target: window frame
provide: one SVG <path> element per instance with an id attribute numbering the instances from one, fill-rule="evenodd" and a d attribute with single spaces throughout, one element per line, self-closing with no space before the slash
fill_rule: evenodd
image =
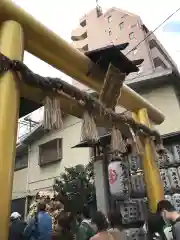
<path id="1" fill-rule="evenodd" d="M 55 138 L 57 139 L 53 139 L 47 142 L 43 143 L 38 146 L 39 148 L 39 158 L 38 163 L 40 167 L 41 167 L 61 161 L 63 157 L 63 139 L 61 138 Z M 43 160 L 43 150 L 47 147 L 49 146 L 47 145 L 53 144 L 51 143 L 56 142 L 57 157 L 56 159 L 52 159 L 44 161 Z"/>
<path id="2" fill-rule="evenodd" d="M 23 169 L 28 168 L 28 152 L 26 152 L 19 155 L 16 155 L 15 160 L 14 167 L 14 171 L 18 171 Z M 19 158 L 20 159 L 24 158 L 24 156 L 27 157 L 26 162 L 24 165 L 18 166 L 16 164 L 17 159 Z"/>

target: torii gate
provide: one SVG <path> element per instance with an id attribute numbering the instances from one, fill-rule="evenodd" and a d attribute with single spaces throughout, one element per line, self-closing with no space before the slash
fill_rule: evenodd
<path id="1" fill-rule="evenodd" d="M 9 0 L 0 0 L 0 18 L 1 24 L 0 47 L 0 51 L 10 59 L 23 61 L 24 49 L 56 68 L 64 72 L 73 78 L 93 89 L 99 92 L 103 83 L 103 75 L 99 70 L 94 77 L 87 76 L 88 68 L 90 62 L 89 58 L 72 47 L 66 42 L 54 33 L 49 30 L 28 14 Z M 9 70 L 0 77 L 0 188 L 1 192 L 0 207 L 0 239 L 4 240 L 8 240 L 8 228 L 10 204 L 11 199 L 13 176 L 17 129 L 20 103 L 20 97 L 39 103 L 44 99 L 44 93 L 40 88 L 30 87 L 22 82 L 17 83 L 16 78 Z M 150 119 L 156 124 L 160 124 L 164 121 L 164 117 L 162 113 L 134 91 L 124 84 L 122 88 L 119 104 L 128 110 L 134 112 L 135 119 L 150 128 Z M 162 186 L 158 169 L 155 164 L 150 143 L 150 138 L 146 137 L 144 140 L 145 151 L 143 165 L 150 207 L 152 211 L 156 211 L 156 205 L 158 201 L 164 198 Z M 62 107 L 66 105 L 66 112 L 73 114 L 72 109 L 67 103 L 67 100 L 62 98 Z M 75 111 L 74 115 L 80 116 Z"/>

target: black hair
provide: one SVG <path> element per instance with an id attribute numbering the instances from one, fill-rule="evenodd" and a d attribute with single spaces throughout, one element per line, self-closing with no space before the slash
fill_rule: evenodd
<path id="1" fill-rule="evenodd" d="M 172 202 L 170 202 L 167 200 L 162 200 L 158 203 L 157 208 L 157 213 L 161 213 L 164 209 L 165 210 L 169 212 L 174 212 L 175 210 L 175 209 L 171 203 Z"/>
<path id="2" fill-rule="evenodd" d="M 73 240 L 74 239 L 72 231 L 71 226 L 73 219 L 73 215 L 68 213 L 64 211 L 62 211 L 59 215 L 57 221 L 59 226 L 62 227 L 61 234 L 62 239 L 66 239 L 71 240 L 71 239 Z"/>
<path id="3" fill-rule="evenodd" d="M 90 213 L 87 207 L 84 207 L 82 211 L 83 216 L 88 219 L 90 218 Z"/>
<path id="4" fill-rule="evenodd" d="M 98 231 L 98 232 L 107 230 L 108 228 L 108 224 L 107 220 L 105 216 L 101 211 L 98 211 L 93 215 L 92 219 L 92 223 L 95 223 L 97 227 Z"/>
<path id="5" fill-rule="evenodd" d="M 147 217 L 147 221 L 148 229 L 149 233 L 153 234 L 154 233 L 162 233 L 164 225 L 165 225 L 165 223 L 163 219 L 160 215 L 161 214 L 148 212 Z"/>
<path id="6" fill-rule="evenodd" d="M 41 200 L 38 204 L 37 208 L 39 213 L 39 211 L 45 211 L 46 209 L 46 205 L 45 201 Z"/>
<path id="7" fill-rule="evenodd" d="M 114 228 L 117 226 L 119 226 L 119 228 L 122 224 L 122 216 L 120 212 L 118 211 L 111 211 L 110 213 L 109 211 L 108 218 L 110 222 L 111 227 Z"/>
<path id="8" fill-rule="evenodd" d="M 59 214 L 58 219 L 58 221 L 57 219 L 59 226 L 60 226 L 64 229 L 68 229 L 69 231 L 70 225 L 70 216 L 64 211 L 63 211 Z"/>

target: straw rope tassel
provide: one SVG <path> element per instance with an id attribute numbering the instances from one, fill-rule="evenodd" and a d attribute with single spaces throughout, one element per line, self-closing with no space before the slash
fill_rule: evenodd
<path id="1" fill-rule="evenodd" d="M 96 142 L 98 139 L 98 133 L 95 121 L 94 120 L 93 115 L 88 111 L 84 111 L 83 120 L 81 131 L 81 135 L 82 141 L 89 141 Z"/>
<path id="2" fill-rule="evenodd" d="M 118 129 L 114 124 L 112 128 L 111 139 L 111 147 L 113 152 L 120 153 L 125 153 L 127 150 L 126 145 L 124 141 L 121 133 L 119 129 Z"/>
<path id="3" fill-rule="evenodd" d="M 50 130 L 53 129 L 62 129 L 63 125 L 61 109 L 60 102 L 60 98 L 55 97 L 51 97 L 47 96 L 44 101 L 44 121 L 43 126 L 44 124 L 44 129 Z"/>
<path id="4" fill-rule="evenodd" d="M 138 155 L 142 155 L 144 152 L 144 148 L 138 135 L 135 134 L 132 128 L 129 127 L 130 132 L 132 137 L 132 152 L 138 154 Z"/>

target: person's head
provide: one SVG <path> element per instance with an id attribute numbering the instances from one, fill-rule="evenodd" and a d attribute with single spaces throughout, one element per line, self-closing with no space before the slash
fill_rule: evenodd
<path id="1" fill-rule="evenodd" d="M 46 211 L 46 203 L 42 200 L 38 203 L 37 210 L 38 212 L 42 211 Z"/>
<path id="2" fill-rule="evenodd" d="M 76 218 L 79 223 L 83 220 L 86 219 L 90 219 L 91 217 L 90 218 L 90 213 L 88 208 L 84 206 L 82 210 L 81 211 L 77 213 Z"/>
<path id="3" fill-rule="evenodd" d="M 84 207 L 82 213 L 83 218 L 86 219 L 90 219 L 90 215 L 89 210 L 87 207 Z"/>
<path id="4" fill-rule="evenodd" d="M 108 215 L 108 219 L 112 228 L 119 227 L 123 226 L 122 225 L 122 216 L 120 212 L 118 211 L 111 211 Z"/>
<path id="5" fill-rule="evenodd" d="M 176 220 L 178 215 L 179 215 L 178 213 L 173 206 L 168 200 L 163 200 L 159 202 L 157 206 L 157 213 L 159 213 L 165 222 L 166 223 L 172 222 Z"/>
<path id="6" fill-rule="evenodd" d="M 97 228 L 98 232 L 100 232 L 104 231 L 108 229 L 108 223 L 107 219 L 104 214 L 100 211 L 98 211 L 93 215 L 92 220 L 92 224 L 95 224 Z"/>
<path id="7" fill-rule="evenodd" d="M 11 222 L 12 221 L 19 220 L 21 219 L 21 215 L 17 212 L 13 212 L 10 217 Z"/>
<path id="8" fill-rule="evenodd" d="M 62 211 L 59 216 L 57 221 L 59 230 L 69 230 L 70 228 L 71 221 L 70 217 L 68 213 L 64 211 Z"/>

